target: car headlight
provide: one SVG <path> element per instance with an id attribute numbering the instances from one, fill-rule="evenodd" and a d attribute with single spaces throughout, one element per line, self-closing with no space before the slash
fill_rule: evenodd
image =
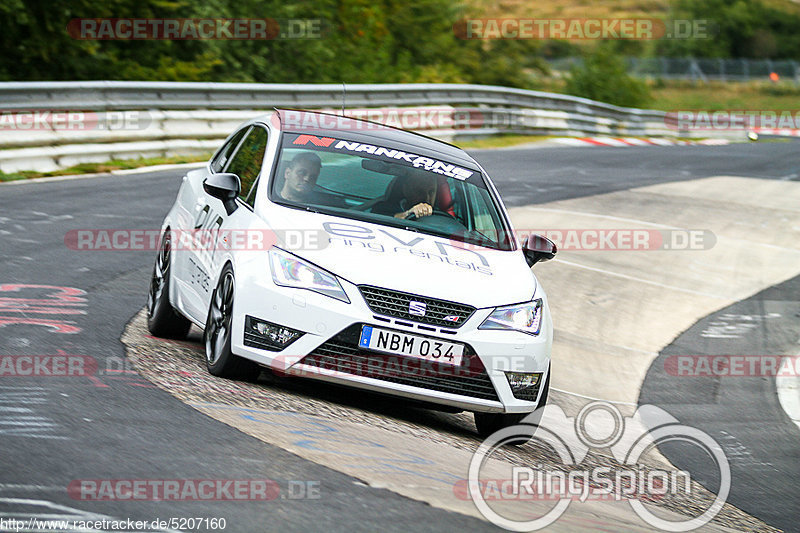
<path id="1" fill-rule="evenodd" d="M 349 303 L 349 299 L 338 281 L 334 275 L 316 266 L 282 250 L 272 247 L 269 251 L 269 259 L 273 280 L 276 285 L 310 290 Z"/>
<path id="2" fill-rule="evenodd" d="M 484 321 L 479 327 L 479 329 L 495 329 L 514 330 L 533 335 L 538 335 L 541 325 L 543 304 L 541 298 L 531 302 L 509 306 L 496 308 Z"/>

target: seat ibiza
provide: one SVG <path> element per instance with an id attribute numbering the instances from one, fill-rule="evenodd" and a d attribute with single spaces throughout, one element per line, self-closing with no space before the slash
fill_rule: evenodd
<path id="1" fill-rule="evenodd" d="M 248 121 L 232 133 L 205 167 L 187 173 L 162 227 L 162 239 L 151 279 L 147 308 L 149 329 L 155 336 L 185 337 L 192 323 L 203 329 L 207 370 L 213 375 L 236 379 L 253 379 L 264 369 L 391 395 L 447 410 L 473 411 L 478 432 L 483 436 L 514 423 L 546 402 L 550 380 L 550 358 L 553 328 L 547 298 L 530 267 L 556 255 L 554 243 L 533 234 L 522 240 L 514 234 L 506 211 L 487 173 L 473 158 L 455 146 L 411 132 L 333 115 L 291 110 L 280 110 Z"/>

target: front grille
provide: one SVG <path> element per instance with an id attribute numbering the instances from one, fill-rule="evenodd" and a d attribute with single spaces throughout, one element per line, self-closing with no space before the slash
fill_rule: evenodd
<path id="1" fill-rule="evenodd" d="M 458 328 L 473 314 L 476 308 L 466 305 L 397 291 L 362 285 L 359 288 L 363 297 L 372 311 L 379 314 L 449 328 Z M 411 301 L 424 303 L 426 308 L 424 316 L 413 315 L 408 311 Z"/>
<path id="2" fill-rule="evenodd" d="M 344 330 L 299 361 L 303 364 L 336 371 L 349 375 L 363 376 L 390 382 L 443 392 L 488 400 L 499 401 L 496 391 L 482 363 L 470 345 L 465 345 L 465 352 L 460 366 L 449 365 L 400 355 L 386 354 L 358 347 L 362 324 L 356 324 Z"/>

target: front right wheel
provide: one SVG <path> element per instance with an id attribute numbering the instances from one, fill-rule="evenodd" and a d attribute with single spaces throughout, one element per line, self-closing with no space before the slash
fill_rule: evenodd
<path id="1" fill-rule="evenodd" d="M 474 419 L 476 428 L 480 437 L 485 439 L 497 431 L 509 427 L 519 425 L 525 417 L 532 413 L 517 413 L 511 414 L 474 412 Z M 526 422 L 532 425 L 537 424 L 541 416 L 542 410 L 546 403 L 549 394 L 550 382 L 550 372 L 548 369 L 548 373 L 540 399 L 537 408 L 539 415 L 535 420 L 530 420 Z M 516 439 L 506 440 L 507 444 L 518 446 L 526 443 L 532 438 L 532 434 L 525 433 Z"/>
<path id="2" fill-rule="evenodd" d="M 233 313 L 233 307 L 235 292 L 235 282 L 233 270 L 230 265 L 226 265 L 222 272 L 218 283 L 212 295 L 204 333 L 204 341 L 206 357 L 206 366 L 211 375 L 232 379 L 240 379 L 254 381 L 260 373 L 260 366 L 249 360 L 237 356 L 231 352 L 231 348 Z"/>

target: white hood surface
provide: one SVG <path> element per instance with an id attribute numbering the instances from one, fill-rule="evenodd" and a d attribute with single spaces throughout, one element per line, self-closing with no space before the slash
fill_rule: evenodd
<path id="1" fill-rule="evenodd" d="M 534 294 L 537 282 L 520 251 L 503 251 L 475 246 L 413 231 L 273 205 L 266 217 L 266 222 L 278 237 L 277 246 L 313 263 L 356 285 L 369 285 L 486 308 L 518 303 L 530 300 Z M 306 244 L 301 244 L 300 236 L 304 237 Z"/>

